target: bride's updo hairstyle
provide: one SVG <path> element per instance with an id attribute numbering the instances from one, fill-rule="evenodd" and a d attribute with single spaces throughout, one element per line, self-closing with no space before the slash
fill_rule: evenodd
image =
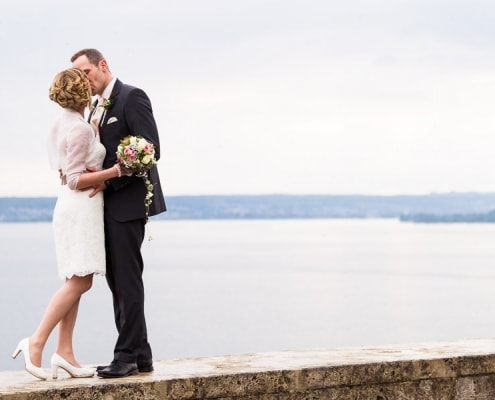
<path id="1" fill-rule="evenodd" d="M 68 108 L 77 111 L 79 111 L 85 107 L 91 107 L 91 91 L 89 82 L 84 72 L 75 68 L 71 68 L 58 73 L 55 77 L 49 90 L 49 98 L 64 108 Z"/>

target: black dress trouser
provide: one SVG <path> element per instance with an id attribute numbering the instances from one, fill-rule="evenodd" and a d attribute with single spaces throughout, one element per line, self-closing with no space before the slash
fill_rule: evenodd
<path id="1" fill-rule="evenodd" d="M 145 220 L 141 219 L 123 222 L 116 221 L 105 211 L 105 236 L 106 262 L 106 278 L 113 297 L 114 313 L 118 336 L 114 351 L 114 360 L 130 363 L 136 363 L 140 360 L 147 361 L 152 360 L 152 353 L 148 340 L 144 309 L 143 261 L 141 253 L 141 247 L 145 233 Z"/>

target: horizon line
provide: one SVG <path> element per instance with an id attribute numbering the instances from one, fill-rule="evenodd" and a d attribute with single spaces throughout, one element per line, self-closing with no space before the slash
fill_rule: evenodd
<path id="1" fill-rule="evenodd" d="M 438 192 L 423 193 L 407 193 L 385 194 L 348 193 L 275 193 L 258 193 L 254 194 L 250 193 L 216 194 L 209 193 L 203 194 L 175 194 L 165 195 L 164 198 L 171 197 L 257 197 L 280 196 L 294 197 L 313 196 L 345 196 L 368 197 L 392 197 L 407 196 L 411 197 L 424 196 L 458 195 L 495 195 L 495 191 L 484 192 L 482 191 L 452 191 Z M 57 198 L 57 195 L 0 195 L 0 198 L 8 198 L 12 199 L 21 198 L 37 198 L 42 199 Z"/>

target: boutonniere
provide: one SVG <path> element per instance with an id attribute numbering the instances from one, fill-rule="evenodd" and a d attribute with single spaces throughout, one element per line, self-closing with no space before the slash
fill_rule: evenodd
<path id="1" fill-rule="evenodd" d="M 114 105 L 116 101 L 116 96 L 114 96 L 112 95 L 109 99 L 105 99 L 103 106 L 106 111 L 110 110 Z"/>

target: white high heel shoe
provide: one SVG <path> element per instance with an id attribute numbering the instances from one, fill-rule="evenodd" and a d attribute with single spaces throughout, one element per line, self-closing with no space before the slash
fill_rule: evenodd
<path id="1" fill-rule="evenodd" d="M 57 379 L 57 373 L 59 368 L 61 368 L 67 372 L 71 377 L 76 378 L 81 378 L 90 377 L 94 376 L 95 372 L 95 368 L 76 367 L 71 364 L 63 358 L 56 353 L 54 353 L 51 358 L 52 374 L 53 379 Z"/>
<path id="2" fill-rule="evenodd" d="M 17 347 L 12 356 L 12 358 L 16 358 L 20 352 L 23 352 L 25 363 L 25 368 L 27 372 L 28 372 L 37 378 L 43 380 L 47 380 L 47 375 L 41 367 L 37 367 L 32 364 L 29 351 L 29 338 L 24 338 L 18 343 Z"/>

